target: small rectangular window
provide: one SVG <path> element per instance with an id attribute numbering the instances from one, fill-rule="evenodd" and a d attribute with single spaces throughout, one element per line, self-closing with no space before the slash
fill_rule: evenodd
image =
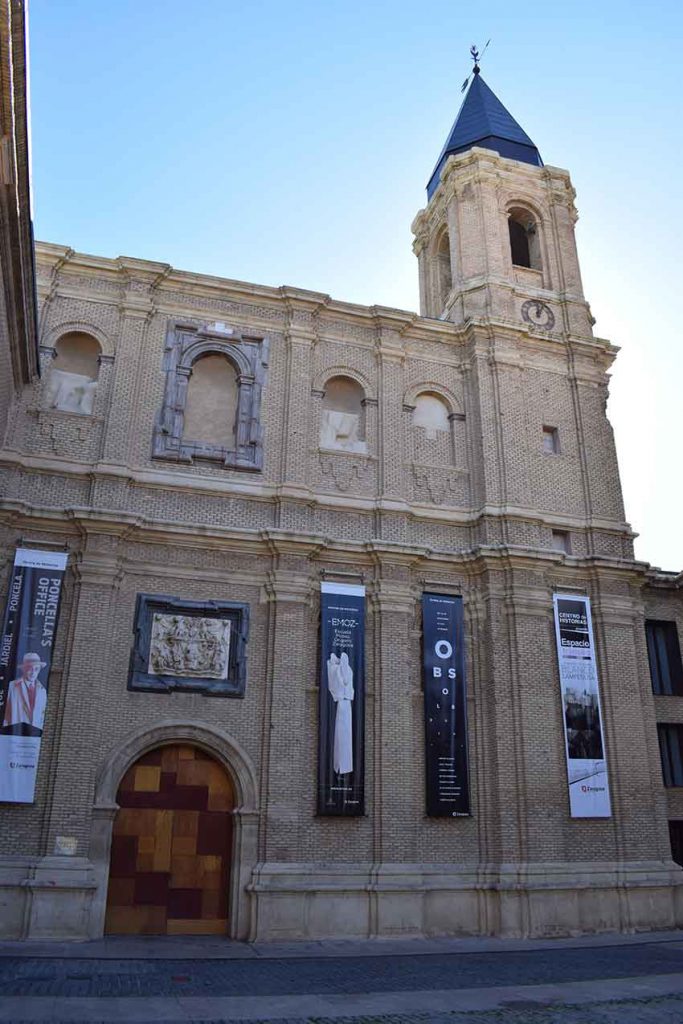
<path id="1" fill-rule="evenodd" d="M 683 725 L 658 724 L 658 734 L 664 784 L 667 787 L 683 787 Z"/>
<path id="2" fill-rule="evenodd" d="M 552 530 L 552 546 L 554 550 L 569 554 L 571 553 L 570 536 L 567 531 L 556 530 Z"/>
<path id="3" fill-rule="evenodd" d="M 669 820 L 669 829 L 671 846 L 672 858 L 677 864 L 683 866 L 683 821 L 679 820 Z"/>
<path id="4" fill-rule="evenodd" d="M 683 667 L 676 621 L 646 620 L 645 624 L 648 654 L 653 693 L 657 695 L 672 695 L 683 696 Z"/>
<path id="5" fill-rule="evenodd" d="M 548 426 L 543 426 L 542 430 L 543 442 L 543 449 L 545 453 L 558 454 L 560 450 L 559 443 L 559 433 L 557 428 Z"/>

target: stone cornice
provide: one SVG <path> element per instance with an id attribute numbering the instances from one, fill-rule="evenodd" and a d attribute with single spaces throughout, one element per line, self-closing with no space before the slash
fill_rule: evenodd
<path id="1" fill-rule="evenodd" d="M 672 571 L 668 572 L 656 567 L 650 567 L 647 576 L 647 585 L 655 590 L 683 591 L 683 571 L 679 572 Z"/>
<path id="2" fill-rule="evenodd" d="M 35 245 L 38 269 L 46 267 L 51 270 L 51 284 L 42 286 L 43 293 L 81 299 L 107 305 L 117 304 L 125 314 L 147 317 L 155 313 L 173 317 L 187 311 L 177 294 L 249 304 L 259 302 L 253 313 L 240 313 L 237 319 L 259 323 L 259 329 L 273 330 L 275 325 L 264 316 L 268 308 L 282 311 L 282 328 L 302 337 L 333 339 L 337 336 L 346 344 L 370 347 L 375 342 L 369 333 L 366 340 L 346 337 L 337 327 L 345 321 L 350 327 L 365 328 L 375 336 L 385 331 L 394 332 L 407 343 L 432 340 L 461 343 L 479 326 L 513 333 L 524 343 L 529 342 L 533 349 L 567 340 L 574 345 L 589 346 L 610 355 L 610 363 L 618 349 L 606 341 L 588 336 L 567 338 L 560 332 L 533 332 L 521 321 L 484 318 L 460 327 L 443 320 L 424 317 L 412 312 L 379 305 L 365 306 L 333 299 L 328 295 L 288 286 L 276 288 L 176 270 L 167 264 L 124 257 L 112 259 L 77 253 L 65 247 L 40 242 Z M 467 282 L 467 291 L 493 284 L 516 293 L 521 290 L 506 279 L 485 277 Z M 534 294 L 554 302 L 585 305 L 582 297 L 532 288 Z M 108 280 L 113 288 L 104 290 L 89 289 L 83 278 L 99 282 Z"/>
<path id="3" fill-rule="evenodd" d="M 437 205 L 455 188 L 461 187 L 467 182 L 475 182 L 502 177 L 523 182 L 527 188 L 530 181 L 535 181 L 539 189 L 550 187 L 566 191 L 568 198 L 573 201 L 574 192 L 568 170 L 547 165 L 539 167 L 503 157 L 493 150 L 475 146 L 463 153 L 451 155 L 442 169 L 440 182 L 431 199 L 427 208 L 429 212 Z M 419 218 L 425 211 L 421 210 L 412 224 L 420 230 L 421 225 Z"/>
<path id="4" fill-rule="evenodd" d="M 370 513 L 378 511 L 404 513 L 416 520 L 436 521 L 455 526 L 467 526 L 478 522 L 482 517 L 503 518 L 538 525 L 578 530 L 593 529 L 609 532 L 632 539 L 637 536 L 626 522 L 591 516 L 563 515 L 506 504 L 490 504 L 467 510 L 451 506 L 437 506 L 391 498 L 366 497 L 317 491 L 300 484 L 291 486 L 262 482 L 250 477 L 243 481 L 234 479 L 220 480 L 215 477 L 202 477 L 176 470 L 160 470 L 111 465 L 74 463 L 54 457 L 25 456 L 4 450 L 0 452 L 0 466 L 16 467 L 25 471 L 104 480 L 118 479 L 133 487 L 152 487 L 191 491 L 195 494 L 214 496 L 223 495 L 245 500 L 276 502 L 281 500 L 298 502 L 308 507 Z M 0 499 L 0 511 L 33 507 L 29 503 L 16 499 Z M 69 514 L 69 510 L 46 508 L 40 512 L 49 515 Z M 131 521 L 136 521 L 140 517 L 130 512 Z M 129 513 L 117 513 L 123 521 Z"/>
<path id="5" fill-rule="evenodd" d="M 369 542 L 341 540 L 320 535 L 272 530 L 249 530 L 226 527 L 187 525 L 168 522 L 156 523 L 142 517 L 102 511 L 94 512 L 83 509 L 58 512 L 27 507 L 0 510 L 0 523 L 16 530 L 30 529 L 72 539 L 68 546 L 75 550 L 83 546 L 84 553 L 78 557 L 78 570 L 92 570 L 99 579 L 118 577 L 118 567 L 125 564 L 125 543 L 167 544 L 177 548 L 244 552 L 285 559 L 293 557 L 298 563 L 353 565 L 381 570 L 383 566 L 401 566 L 408 570 L 416 570 L 428 580 L 430 573 L 478 574 L 483 570 L 541 570 L 552 575 L 556 585 L 578 586 L 599 585 L 610 579 L 633 582 L 638 587 L 650 585 L 651 568 L 647 563 L 600 556 L 576 557 L 553 551 L 498 544 L 477 546 L 457 551 L 378 540 Z M 302 572 L 286 569 L 276 571 L 288 590 L 290 579 L 299 578 Z M 604 600 L 614 603 L 609 593 Z"/>

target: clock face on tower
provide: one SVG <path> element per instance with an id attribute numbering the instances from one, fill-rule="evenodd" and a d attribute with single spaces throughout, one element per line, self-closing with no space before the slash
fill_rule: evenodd
<path id="1" fill-rule="evenodd" d="M 531 299 L 524 302 L 521 309 L 522 317 L 527 323 L 545 330 L 552 330 L 555 324 L 555 318 L 553 312 L 547 304 L 539 300 Z"/>

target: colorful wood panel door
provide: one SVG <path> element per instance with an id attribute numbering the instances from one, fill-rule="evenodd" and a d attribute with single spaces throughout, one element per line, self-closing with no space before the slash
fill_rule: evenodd
<path id="1" fill-rule="evenodd" d="M 113 829 L 105 932 L 112 934 L 227 934 L 228 900 L 232 836 L 233 789 L 226 773 L 216 761 L 195 747 L 176 745 L 159 748 L 145 755 L 127 771 L 116 794 L 119 807 Z"/>

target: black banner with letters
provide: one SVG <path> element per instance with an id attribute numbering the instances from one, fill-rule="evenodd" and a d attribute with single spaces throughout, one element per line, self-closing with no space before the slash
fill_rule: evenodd
<path id="1" fill-rule="evenodd" d="M 67 556 L 64 552 L 18 549 L 10 582 L 0 642 L 0 801 L 19 803 L 33 803 L 35 782 L 48 695 L 48 682 Z"/>
<path id="2" fill-rule="evenodd" d="M 364 814 L 364 734 L 365 686 L 364 672 L 365 620 L 365 590 L 364 586 L 322 582 L 321 587 L 321 645 L 319 699 L 319 761 L 317 809 L 319 815 L 356 816 Z"/>
<path id="3" fill-rule="evenodd" d="M 432 817 L 457 817 L 470 815 L 467 748 L 466 699 L 463 602 L 461 597 L 426 592 L 422 598 L 423 634 L 423 674 L 425 729 L 426 814 Z"/>

